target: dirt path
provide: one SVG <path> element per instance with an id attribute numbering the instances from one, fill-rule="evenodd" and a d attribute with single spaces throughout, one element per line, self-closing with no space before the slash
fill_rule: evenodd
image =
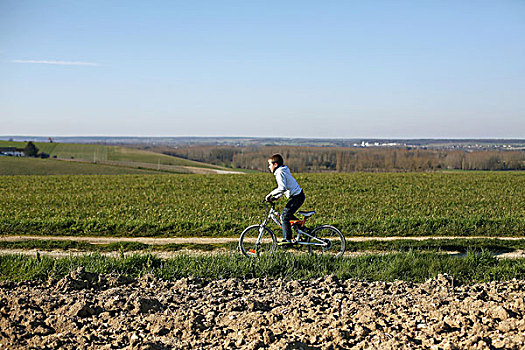
<path id="1" fill-rule="evenodd" d="M 173 172 L 178 173 L 201 174 L 246 174 L 243 172 L 232 170 L 209 168 L 185 165 L 175 165 L 159 164 L 139 162 L 110 161 L 97 160 L 96 163 L 99 164 L 117 166 L 128 168 L 139 168 L 157 170 L 161 170 Z M 76 159 L 58 158 L 58 160 L 70 162 L 93 164 L 92 160 L 80 159 Z"/>
<path id="2" fill-rule="evenodd" d="M 239 237 L 223 237 L 219 238 L 201 237 L 180 237 L 164 238 L 142 237 L 89 237 L 67 236 L 24 236 L 26 235 L 9 236 L 0 236 L 0 241 L 14 241 L 37 240 L 71 241 L 79 241 L 94 244 L 106 244 L 122 242 L 130 242 L 141 243 L 151 245 L 179 244 L 190 243 L 204 244 L 225 243 L 234 242 L 238 241 Z"/>
<path id="3" fill-rule="evenodd" d="M 65 240 L 86 242 L 93 244 L 107 244 L 121 242 L 133 242 L 151 245 L 180 244 L 188 243 L 203 244 L 211 244 L 237 242 L 239 237 L 175 237 L 165 238 L 143 237 L 103 237 L 99 236 L 95 237 L 63 236 L 47 236 L 13 235 L 1 235 L 0 241 L 13 241 L 36 240 L 56 240 L 61 241 Z M 437 240 L 466 239 L 489 239 L 514 240 L 525 239 L 524 237 L 461 237 L 457 236 L 445 237 L 428 236 L 414 237 L 407 237 L 396 236 L 392 237 L 346 237 L 346 241 L 353 242 L 376 241 L 410 240 L 419 241 L 433 239 Z"/>
<path id="4" fill-rule="evenodd" d="M 221 237 L 217 238 L 205 237 L 181 237 L 163 238 L 141 237 L 86 237 L 64 236 L 27 236 L 23 235 L 11 236 L 0 236 L 0 241 L 11 242 L 34 240 L 80 241 L 92 244 L 108 244 L 122 242 L 133 242 L 151 245 L 182 244 L 206 244 L 237 243 L 238 237 Z M 504 240 L 513 240 L 524 239 L 517 237 L 432 237 L 428 236 L 420 237 L 397 237 L 345 237 L 348 242 L 379 241 L 408 240 L 418 241 L 432 239 L 455 239 L 459 238 L 470 239 L 493 238 Z M 9 254 L 20 254 L 34 256 L 38 254 L 48 255 L 54 257 L 61 257 L 83 255 L 90 252 L 83 251 L 69 250 L 15 249 L 0 249 L 0 255 Z M 215 254 L 228 251 L 228 249 L 224 248 L 222 249 L 216 249 L 210 252 L 206 252 L 198 250 L 183 249 L 178 251 L 151 251 L 150 253 L 162 258 L 168 258 L 182 254 Z M 503 259 L 512 259 L 525 258 L 525 251 L 521 250 L 516 250 L 511 252 L 496 252 L 492 254 L 496 257 Z M 344 256 L 360 256 L 366 254 L 385 254 L 390 252 L 378 251 L 361 251 L 357 252 L 346 252 Z M 106 256 L 118 257 L 121 252 L 114 251 L 112 252 L 102 252 L 98 254 Z M 464 255 L 463 253 L 449 250 L 446 254 L 460 256 Z M 124 254 L 126 255 L 145 253 L 144 251 L 129 251 Z"/>

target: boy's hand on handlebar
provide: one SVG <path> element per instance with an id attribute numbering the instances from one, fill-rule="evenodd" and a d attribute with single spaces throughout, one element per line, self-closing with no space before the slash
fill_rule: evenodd
<path id="1" fill-rule="evenodd" d="M 269 195 L 266 196 L 265 199 L 266 202 L 272 202 L 276 200 L 276 198 L 269 194 Z"/>

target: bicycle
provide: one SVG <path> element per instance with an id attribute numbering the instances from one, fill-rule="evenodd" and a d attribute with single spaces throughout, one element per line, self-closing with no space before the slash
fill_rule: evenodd
<path id="1" fill-rule="evenodd" d="M 302 220 L 290 220 L 291 227 L 297 234 L 295 240 L 292 241 L 292 246 L 307 246 L 309 254 L 321 254 L 326 253 L 335 255 L 335 257 L 339 257 L 344 254 L 346 247 L 346 241 L 343 234 L 336 228 L 330 225 L 323 225 L 310 229 L 305 226 L 306 221 L 315 214 L 315 211 L 299 211 L 295 213 L 304 217 Z M 267 217 L 261 223 L 249 226 L 241 233 L 239 243 L 239 249 L 244 256 L 249 257 L 256 257 L 274 252 L 277 248 L 277 242 L 274 232 L 267 226 L 273 221 L 282 230 L 280 213 L 275 210 L 275 200 L 267 201 L 262 202 L 270 205 Z"/>

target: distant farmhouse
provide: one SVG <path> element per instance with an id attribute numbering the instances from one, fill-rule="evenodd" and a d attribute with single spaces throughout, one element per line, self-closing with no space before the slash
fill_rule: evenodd
<path id="1" fill-rule="evenodd" d="M 8 147 L 0 147 L 0 156 L 5 156 L 24 157 L 25 155 L 24 148 Z"/>

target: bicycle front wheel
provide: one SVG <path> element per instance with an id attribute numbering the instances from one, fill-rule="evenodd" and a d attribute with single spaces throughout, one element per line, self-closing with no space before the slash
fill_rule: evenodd
<path id="1" fill-rule="evenodd" d="M 314 254 L 321 254 L 325 253 L 339 257 L 343 255 L 345 251 L 346 247 L 346 241 L 343 234 L 336 228 L 330 225 L 323 225 L 319 226 L 312 230 L 311 235 L 315 237 L 315 239 L 310 238 L 308 248 L 309 253 Z"/>
<path id="2" fill-rule="evenodd" d="M 239 248 L 242 254 L 248 257 L 257 257 L 264 254 L 272 253 L 276 249 L 277 245 L 276 238 L 273 232 L 268 228 L 264 226 L 258 225 L 253 225 L 246 228 L 240 235 Z"/>

